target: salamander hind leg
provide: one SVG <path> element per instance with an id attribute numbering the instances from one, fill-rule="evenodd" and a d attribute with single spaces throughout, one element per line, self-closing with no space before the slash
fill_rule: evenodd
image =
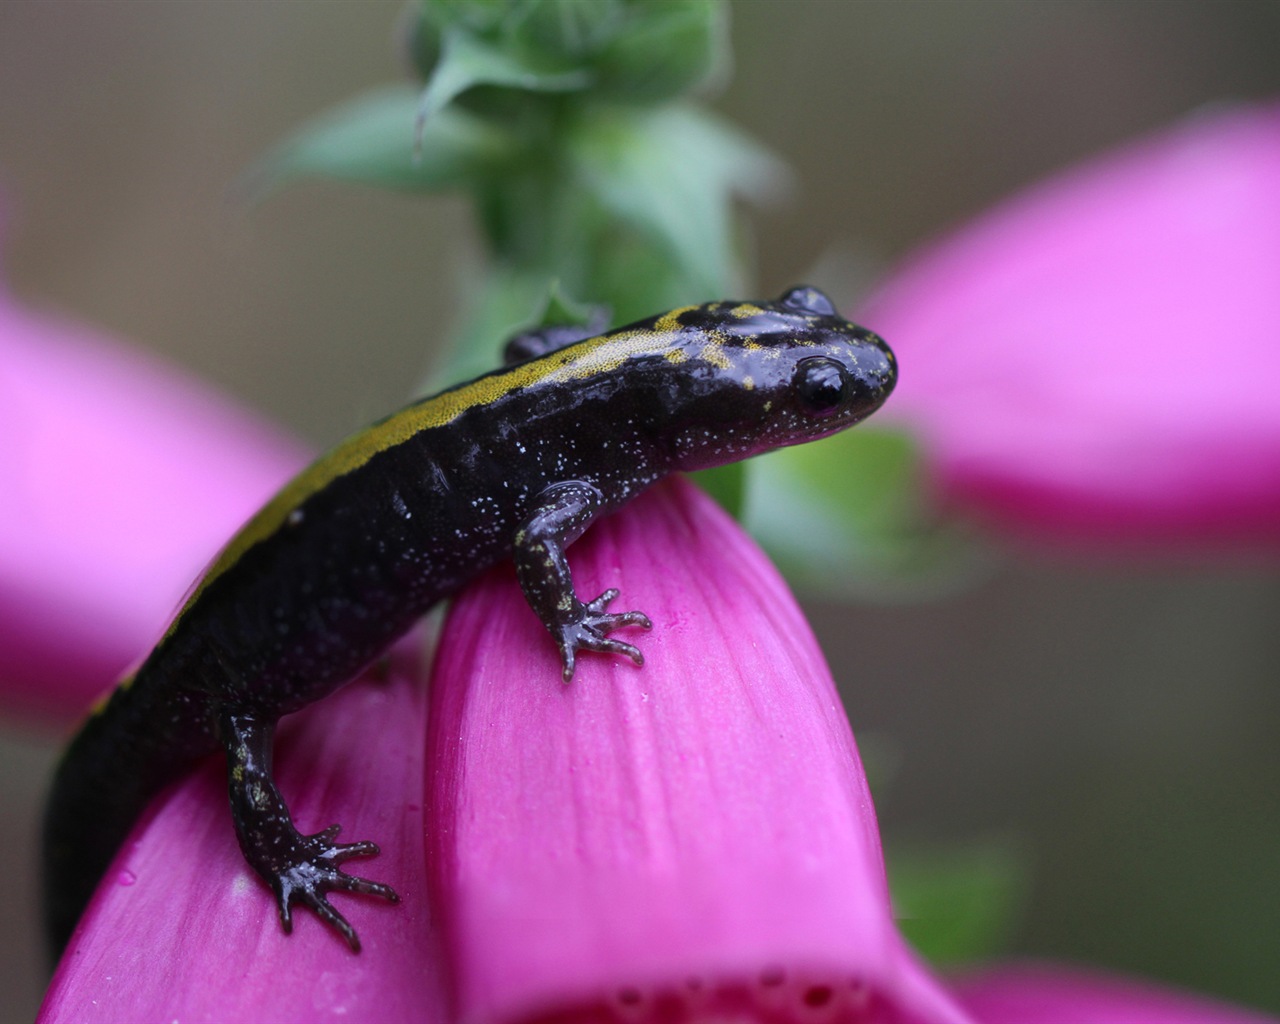
<path id="1" fill-rule="evenodd" d="M 633 645 L 608 637 L 609 631 L 630 626 L 651 629 L 651 620 L 642 612 L 607 613 L 606 608 L 618 595 L 617 589 L 609 589 L 595 599 L 584 603 L 576 594 L 565 550 L 586 528 L 603 507 L 599 489 L 583 481 L 567 481 L 550 486 L 539 495 L 535 506 L 515 535 L 513 545 L 517 575 L 527 601 L 554 638 L 561 655 L 564 682 L 570 682 L 575 671 L 576 652 L 582 649 L 625 655 L 641 666 L 644 655 Z"/>
<path id="2" fill-rule="evenodd" d="M 325 897 L 328 892 L 339 891 L 378 896 L 395 903 L 400 899 L 391 887 L 345 873 L 339 866 L 348 859 L 376 856 L 380 849 L 374 842 L 334 843 L 341 827 L 335 824 L 316 834 L 306 835 L 299 832 L 273 779 L 272 756 L 275 723 L 247 713 L 225 711 L 219 716 L 220 735 L 227 752 L 229 793 L 236 834 L 246 861 L 271 887 L 276 896 L 281 924 L 287 934 L 292 931 L 292 908 L 296 903 L 308 907 L 340 934 L 355 953 L 361 949 L 356 931 Z"/>

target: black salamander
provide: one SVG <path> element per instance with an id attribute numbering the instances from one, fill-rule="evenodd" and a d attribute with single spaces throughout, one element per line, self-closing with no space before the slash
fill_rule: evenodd
<path id="1" fill-rule="evenodd" d="M 616 590 L 584 602 L 574 589 L 565 549 L 593 522 L 670 472 L 702 469 L 830 434 L 862 420 L 880 406 L 896 382 L 895 358 L 879 337 L 841 318 L 823 293 L 801 286 L 772 302 L 717 302 L 679 309 L 594 337 L 560 327 L 513 338 L 504 368 L 414 404 L 349 438 L 291 481 L 233 537 L 193 590 L 155 649 L 86 721 L 57 768 L 45 824 L 45 899 L 49 937 L 60 951 L 131 825 L 158 791 L 215 751 L 226 753 L 232 817 L 244 858 L 273 890 L 286 933 L 295 902 L 309 907 L 359 951 L 357 934 L 324 894 L 342 890 L 398 900 L 390 887 L 342 872 L 341 862 L 378 853 L 374 842 L 336 843 L 337 825 L 313 835 L 300 834 L 272 777 L 272 747 L 276 720 L 335 691 L 409 629 L 425 611 L 499 559 L 513 558 L 526 600 L 558 644 L 567 683 L 580 650 L 621 654 L 643 663 L 638 649 L 607 634 L 622 627 L 650 627 L 643 612 L 607 612 Z"/>

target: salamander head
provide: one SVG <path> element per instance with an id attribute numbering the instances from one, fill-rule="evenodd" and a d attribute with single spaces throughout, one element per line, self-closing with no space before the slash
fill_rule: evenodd
<path id="1" fill-rule="evenodd" d="M 861 421 L 879 408 L 894 388 L 897 370 L 893 353 L 878 336 L 842 318 L 824 293 L 810 287 L 795 287 L 774 302 L 752 303 L 717 302 L 669 314 L 677 318 L 682 337 L 668 360 L 683 364 L 684 374 L 679 396 L 671 405 L 675 461 L 682 470 L 700 469 L 740 459 L 762 452 L 827 436 Z"/>

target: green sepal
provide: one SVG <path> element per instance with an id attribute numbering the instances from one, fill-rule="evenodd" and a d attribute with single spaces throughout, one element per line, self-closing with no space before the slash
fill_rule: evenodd
<path id="1" fill-rule="evenodd" d="M 554 280 L 549 283 L 542 311 L 530 325 L 531 327 L 564 326 L 568 325 L 585 327 L 601 319 L 608 311 L 601 306 L 580 302 L 568 294 L 560 280 Z"/>
<path id="2" fill-rule="evenodd" d="M 518 332 L 541 326 L 561 324 L 589 324 L 601 309 L 600 305 L 582 303 L 573 298 L 565 284 L 541 270 L 498 264 L 484 278 L 477 291 L 465 299 L 464 308 L 472 312 L 453 333 L 454 337 L 443 363 L 430 373 L 418 392 L 424 394 L 497 368 L 505 343 Z M 610 310 L 609 326 L 614 326 L 637 319 L 657 308 L 667 308 L 680 302 L 667 302 L 664 296 L 663 302 L 655 303 L 642 300 L 642 312 L 620 316 L 616 310 Z M 613 293 L 594 291 L 607 299 Z"/>
<path id="3" fill-rule="evenodd" d="M 510 0 L 514 13 L 503 25 L 507 45 L 518 45 L 545 59 L 586 66 L 591 62 L 597 53 L 620 33 L 625 31 L 629 18 L 629 9 L 648 5 L 647 0 L 587 0 Z"/>
<path id="4" fill-rule="evenodd" d="M 631 104 L 651 104 L 669 100 L 698 86 L 717 85 L 728 77 L 729 62 L 727 6 L 719 0 L 648 0 L 628 6 L 628 25 L 609 41 L 595 61 L 596 81 L 593 95 Z"/>
<path id="5" fill-rule="evenodd" d="M 818 442 L 795 446 L 754 460 L 748 482 L 744 522 L 797 587 L 836 598 L 906 595 L 956 586 L 987 564 L 987 554 L 964 524 L 941 518 L 932 506 L 918 447 L 906 433 L 870 425 L 858 427 Z"/>
<path id="6" fill-rule="evenodd" d="M 540 67 L 517 50 L 494 45 L 461 28 L 451 28 L 444 32 L 439 59 L 420 98 L 416 119 L 420 131 L 453 100 L 465 92 L 478 86 L 495 86 L 535 92 L 562 92 L 583 89 L 592 81 L 585 69 L 559 69 Z"/>
<path id="7" fill-rule="evenodd" d="M 468 296 L 463 308 L 472 312 L 454 333 L 454 339 L 442 364 L 431 372 L 418 391 L 426 394 L 493 370 L 499 366 L 503 346 L 516 333 L 537 324 L 539 311 L 546 308 L 551 281 L 545 274 L 527 272 L 507 266 L 495 265 L 484 278 L 476 294 Z"/>
<path id="8" fill-rule="evenodd" d="M 925 958 L 938 967 L 955 967 L 1000 955 L 1016 928 L 1026 901 L 1029 871 L 1016 842 L 993 841 L 973 844 L 930 846 L 891 844 L 885 854 L 895 915 L 900 931 Z"/>
<path id="9" fill-rule="evenodd" d="M 725 78 L 728 69 L 727 10 L 724 0 L 425 0 L 410 12 L 403 47 L 410 64 L 427 80 L 438 73 L 447 36 L 462 34 L 481 44 L 517 57 L 520 63 L 543 73 L 580 72 L 590 77 L 593 98 L 633 104 L 651 104 L 671 99 L 696 86 Z M 512 80 L 498 84 L 534 89 Z"/>
<path id="10" fill-rule="evenodd" d="M 531 61 L 552 63 L 564 67 L 582 63 L 612 39 L 626 23 L 627 9 L 635 0 L 421 0 L 419 7 L 422 34 L 433 35 L 437 41 L 450 31 L 462 31 L 508 51 L 518 51 Z M 426 63 L 417 65 L 424 77 L 429 77 L 435 67 Z M 643 5 L 650 0 L 638 0 Z"/>
<path id="11" fill-rule="evenodd" d="M 785 178 L 780 164 L 767 152 L 717 118 L 689 105 L 673 105 L 652 111 L 621 108 L 602 109 L 583 119 L 568 142 L 569 158 L 579 180 L 607 213 L 652 239 L 674 262 L 673 272 L 686 279 L 691 292 L 704 301 L 734 293 L 738 287 L 732 217 L 732 199 L 739 194 L 759 198 L 773 193 Z"/>
<path id="12" fill-rule="evenodd" d="M 423 23 L 439 35 L 452 28 L 465 30 L 481 36 L 492 36 L 502 31 L 504 25 L 511 25 L 513 17 L 518 18 L 521 11 L 527 11 L 542 0 L 417 0 Z M 430 73 L 430 68 L 423 68 L 424 77 Z"/>
<path id="13" fill-rule="evenodd" d="M 367 93 L 314 119 L 266 155 L 242 180 L 242 189 L 252 198 L 258 198 L 293 180 L 308 177 L 321 177 L 406 190 L 432 190 L 463 185 L 513 157 L 514 146 L 503 132 L 460 110 L 444 111 L 425 126 L 419 154 L 414 156 L 414 131 L 419 95 L 411 86 L 394 86 Z"/>

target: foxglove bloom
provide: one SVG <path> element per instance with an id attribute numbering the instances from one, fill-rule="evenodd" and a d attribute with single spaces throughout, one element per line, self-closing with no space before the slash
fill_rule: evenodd
<path id="1" fill-rule="evenodd" d="M 1097 972 L 1054 965 L 1030 963 L 1001 966 L 963 979 L 955 985 L 960 999 L 976 1020 L 986 1024 L 1274 1024 L 1274 1018 L 1183 992 L 1175 992 L 1151 984 Z"/>
<path id="2" fill-rule="evenodd" d="M 541 1019 L 573 1021 L 838 1020 L 962 1021 L 966 1019 L 905 948 L 892 921 L 872 803 L 843 708 L 810 631 L 788 590 L 750 539 L 701 492 L 674 480 L 599 525 L 572 551 L 578 590 L 591 593 L 612 586 L 654 619 L 641 671 L 621 660 L 584 658 L 571 687 L 545 685 L 558 674 L 555 650 L 524 605 L 510 570 L 493 572 L 458 601 L 443 636 L 432 692 L 429 870 L 440 904 L 460 1020 L 483 1022 Z"/>
<path id="3" fill-rule="evenodd" d="M 909 262 L 860 311 L 860 318 L 891 339 L 905 369 L 893 402 L 881 419 L 902 422 L 920 437 L 941 496 L 1007 532 L 1059 543 L 1276 547 L 1280 539 L 1280 275 L 1280 105 L 1208 111 L 1164 133 L 1068 171 L 1016 198 Z"/>

